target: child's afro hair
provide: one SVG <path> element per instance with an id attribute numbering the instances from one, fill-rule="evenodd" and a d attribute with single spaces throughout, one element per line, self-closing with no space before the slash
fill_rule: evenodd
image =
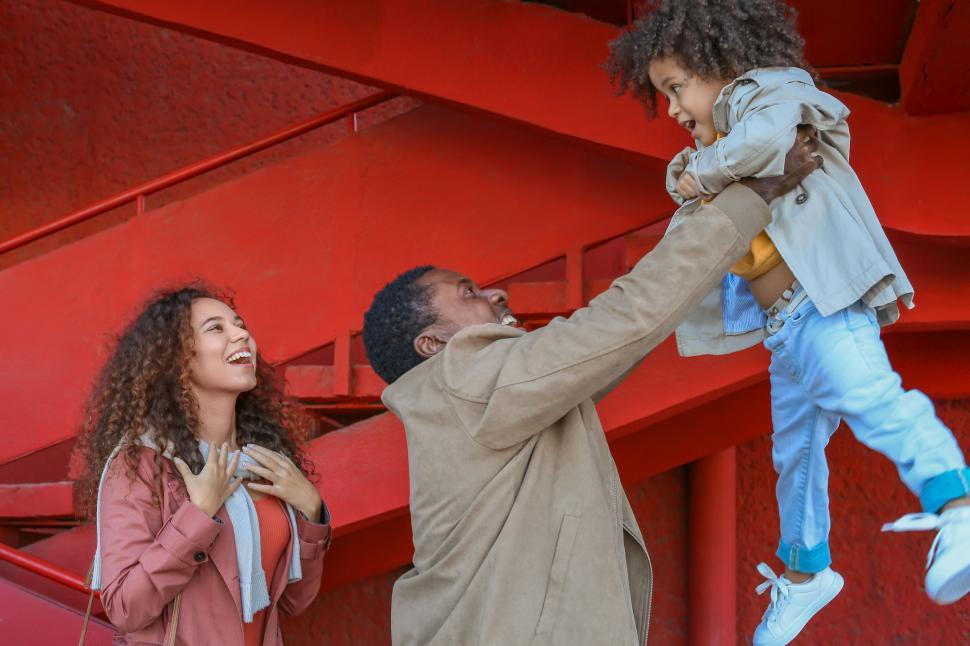
<path id="1" fill-rule="evenodd" d="M 732 79 L 752 69 L 767 67 L 801 67 L 812 73 L 803 56 L 804 41 L 795 27 L 796 11 L 779 0 L 648 0 L 641 8 L 642 17 L 627 31 L 610 43 L 610 54 L 605 66 L 620 94 L 628 91 L 643 103 L 650 118 L 656 115 L 656 90 L 648 77 L 650 60 L 672 56 L 677 58 L 686 69 L 703 78 L 714 79 Z"/>

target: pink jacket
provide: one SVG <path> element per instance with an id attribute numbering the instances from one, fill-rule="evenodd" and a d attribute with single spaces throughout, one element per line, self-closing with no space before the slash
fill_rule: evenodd
<path id="1" fill-rule="evenodd" d="M 134 644 L 161 644 L 170 621 L 171 603 L 179 590 L 182 594 L 176 644 L 191 646 L 215 644 L 240 645 L 244 642 L 234 537 L 224 506 L 213 520 L 191 503 L 183 481 L 170 460 L 162 458 L 161 505 L 152 499 L 157 487 L 154 477 L 154 450 L 140 447 L 138 470 L 133 482 L 127 474 L 127 463 L 121 455 L 113 461 L 101 497 L 102 575 L 102 603 L 111 622 Z M 289 563 L 293 547 L 290 542 L 274 574 L 267 572 L 271 600 L 262 644 L 275 646 L 283 643 L 278 620 L 278 609 L 292 615 L 305 610 L 319 592 L 324 554 L 332 541 L 330 524 L 314 524 L 296 513 L 303 579 L 287 585 Z"/>

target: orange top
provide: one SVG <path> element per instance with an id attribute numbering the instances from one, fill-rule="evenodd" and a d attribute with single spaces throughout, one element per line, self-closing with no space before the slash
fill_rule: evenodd
<path id="1" fill-rule="evenodd" d="M 752 241 L 749 253 L 730 268 L 730 272 L 746 280 L 751 281 L 766 273 L 781 263 L 782 258 L 769 236 L 762 230 Z M 724 135 L 718 131 L 716 140 L 721 139 Z"/>
<path id="2" fill-rule="evenodd" d="M 261 562 L 267 581 L 267 586 L 272 586 L 277 567 L 291 539 L 291 530 L 288 518 L 284 508 L 278 498 L 271 496 L 266 496 L 254 502 L 260 528 Z M 252 623 L 243 623 L 245 642 L 245 646 L 261 646 L 263 642 L 267 608 L 255 614 Z M 270 594 L 272 598 L 272 588 Z"/>
<path id="3" fill-rule="evenodd" d="M 731 267 L 730 272 L 746 280 L 754 280 L 780 264 L 782 258 L 771 240 L 763 230 L 752 241 L 750 250 L 748 254 Z"/>

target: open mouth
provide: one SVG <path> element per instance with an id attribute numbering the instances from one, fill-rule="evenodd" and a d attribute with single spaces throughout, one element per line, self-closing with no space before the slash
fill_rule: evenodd
<path id="1" fill-rule="evenodd" d="M 232 365 L 252 365 L 252 353 L 243 349 L 242 351 L 238 351 L 231 355 L 227 360 L 228 363 Z"/>
<path id="2" fill-rule="evenodd" d="M 694 134 L 694 130 L 696 127 L 696 121 L 692 120 L 689 120 L 681 124 L 681 125 L 690 132 L 693 137 Z"/>
<path id="3" fill-rule="evenodd" d="M 506 313 L 501 319 L 501 324 L 507 326 L 514 327 L 518 326 L 519 322 L 517 318 L 510 313 Z"/>

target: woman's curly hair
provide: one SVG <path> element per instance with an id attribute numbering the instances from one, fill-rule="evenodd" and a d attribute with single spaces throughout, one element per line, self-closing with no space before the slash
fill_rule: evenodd
<path id="1" fill-rule="evenodd" d="M 627 91 L 642 102 L 651 118 L 656 114 L 656 89 L 649 79 L 649 64 L 652 59 L 675 57 L 691 73 L 706 79 L 732 79 L 752 69 L 768 67 L 799 67 L 811 71 L 803 55 L 804 41 L 796 30 L 796 10 L 777 0 L 648 0 L 641 9 L 642 17 L 627 31 L 610 43 L 610 52 L 605 68 L 621 94 Z"/>
<path id="2" fill-rule="evenodd" d="M 214 298 L 233 306 L 232 300 L 203 285 L 195 284 L 156 294 L 118 338 L 112 353 L 95 381 L 80 434 L 78 449 L 84 463 L 84 471 L 78 482 L 79 512 L 93 515 L 101 473 L 114 449 L 119 446 L 127 462 L 129 477 L 134 480 L 138 463 L 136 438 L 147 431 L 158 446 L 167 445 L 198 474 L 203 465 L 195 432 L 198 426 L 198 402 L 191 389 L 189 363 L 193 354 L 194 336 L 190 321 L 192 301 L 201 298 Z M 256 362 L 257 387 L 239 395 L 236 404 L 236 434 L 239 445 L 254 443 L 286 455 L 305 472 L 312 472 L 313 466 L 301 448 L 307 437 L 309 422 L 296 403 L 284 395 L 274 368 L 257 353 Z M 161 485 L 161 456 L 155 453 L 156 496 Z"/>

